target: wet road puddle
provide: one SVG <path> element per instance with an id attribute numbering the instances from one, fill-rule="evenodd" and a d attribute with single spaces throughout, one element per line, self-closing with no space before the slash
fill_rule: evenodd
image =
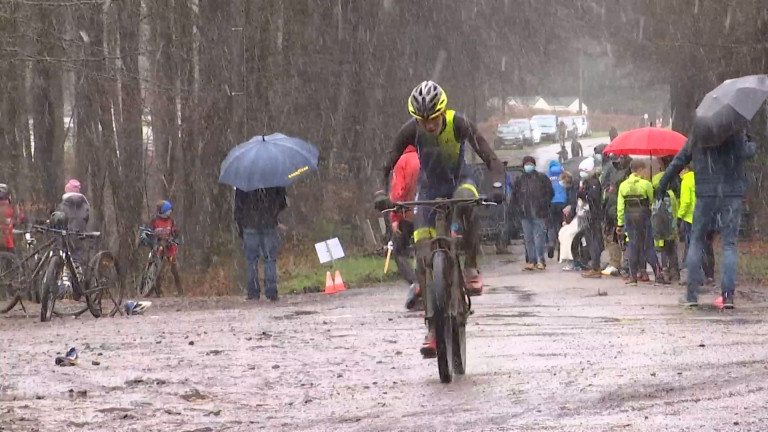
<path id="1" fill-rule="evenodd" d="M 489 295 L 496 294 L 503 294 L 512 293 L 516 295 L 520 301 L 527 302 L 531 302 L 534 295 L 531 291 L 519 287 L 513 286 L 505 286 L 495 287 L 491 286 L 486 289 L 484 293 Z"/>

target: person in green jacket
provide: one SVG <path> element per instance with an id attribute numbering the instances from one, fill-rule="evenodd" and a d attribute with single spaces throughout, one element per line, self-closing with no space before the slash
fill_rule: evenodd
<path id="1" fill-rule="evenodd" d="M 636 159 L 631 161 L 630 168 L 632 173 L 620 186 L 618 192 L 617 219 L 617 235 L 623 235 L 626 229 L 629 238 L 628 255 L 630 275 L 627 284 L 636 285 L 638 271 L 641 264 L 649 263 L 653 269 L 656 283 L 664 283 L 664 277 L 653 244 L 653 237 L 651 223 L 651 205 L 654 200 L 654 190 L 650 180 L 650 172 L 647 164 L 644 160 Z"/>

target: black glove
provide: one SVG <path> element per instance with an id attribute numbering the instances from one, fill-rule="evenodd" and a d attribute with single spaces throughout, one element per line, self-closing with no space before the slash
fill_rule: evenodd
<path id="1" fill-rule="evenodd" d="M 656 201 L 661 201 L 666 195 L 666 190 L 663 189 L 659 187 L 657 187 L 655 191 L 655 197 Z"/>
<path id="2" fill-rule="evenodd" d="M 495 203 L 497 204 L 501 204 L 504 200 L 505 197 L 503 187 L 494 187 L 490 195 L 490 200 Z"/>

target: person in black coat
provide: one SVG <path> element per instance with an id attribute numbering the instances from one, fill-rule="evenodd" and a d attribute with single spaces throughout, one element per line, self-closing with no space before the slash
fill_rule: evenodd
<path id="1" fill-rule="evenodd" d="M 519 206 L 526 248 L 526 264 L 524 269 L 530 271 L 535 269 L 544 271 L 546 267 L 545 253 L 546 239 L 546 221 L 549 211 L 549 207 L 554 195 L 552 184 L 548 176 L 535 170 L 536 165 L 535 158 L 526 155 L 523 159 L 524 172 L 515 183 L 512 195 L 512 202 Z"/>

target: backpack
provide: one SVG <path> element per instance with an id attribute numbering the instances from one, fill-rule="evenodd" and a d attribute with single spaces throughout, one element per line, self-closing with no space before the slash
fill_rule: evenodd
<path id="1" fill-rule="evenodd" d="M 673 210 L 671 201 L 669 197 L 665 197 L 663 200 L 655 202 L 652 207 L 652 213 L 651 218 L 654 240 L 665 240 L 673 237 L 675 233 L 674 229 L 677 223 Z"/>

